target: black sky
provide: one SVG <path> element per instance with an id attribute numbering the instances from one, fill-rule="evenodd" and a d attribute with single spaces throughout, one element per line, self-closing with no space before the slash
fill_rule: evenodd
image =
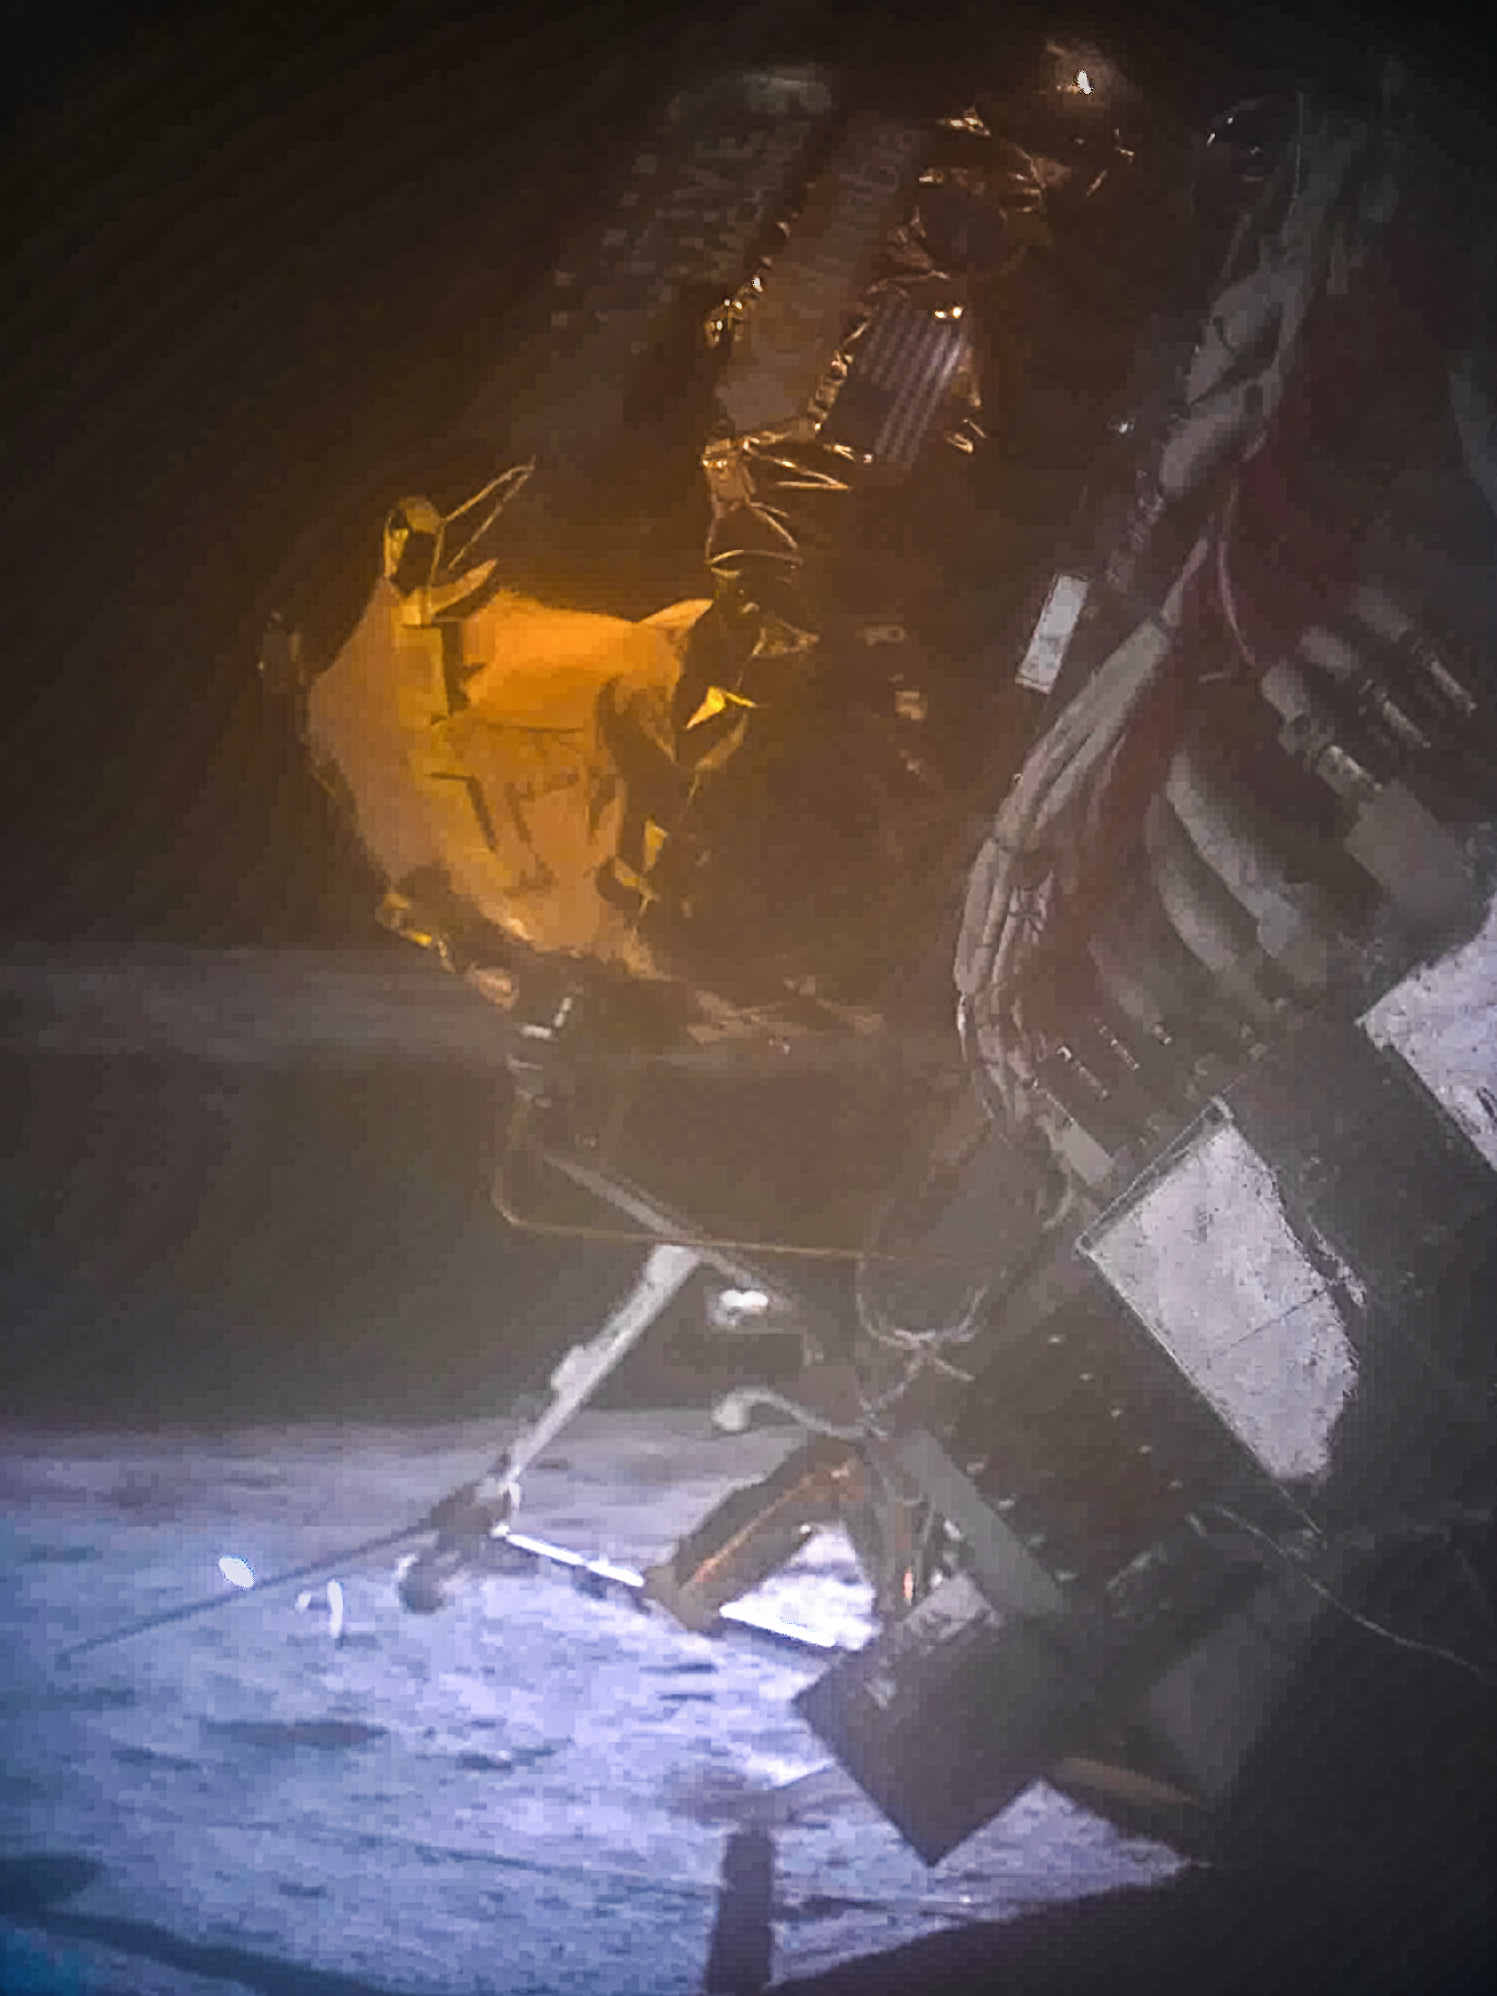
<path id="1" fill-rule="evenodd" d="M 55 10 L 19 55 L 19 120 L 11 127 L 20 222 L 5 286 L 8 458 L 4 524 L 10 612 L 4 622 L 8 928 L 34 937 L 253 941 L 342 934 L 364 883 L 326 863 L 329 826 L 252 671 L 262 618 L 283 594 L 325 593 L 344 610 L 368 578 L 378 518 L 475 384 L 551 241 L 587 160 L 588 130 L 561 161 L 547 153 L 544 191 L 526 183 L 541 148 L 555 148 L 571 101 L 621 47 L 622 15 L 570 2 L 525 22 L 459 9 L 213 7 Z M 636 68 L 670 21 L 645 14 L 629 27 Z"/>
<path id="2" fill-rule="evenodd" d="M 254 659 L 268 609 L 318 607 L 334 627 L 369 585 L 383 509 L 422 477 L 431 439 L 464 405 L 588 173 L 588 130 L 564 145 L 565 111 L 627 35 L 636 68 L 668 27 L 571 0 L 526 22 L 447 6 L 85 6 L 64 0 L 36 13 L 5 52 L 7 237 L 0 280 L 5 440 L 1 500 L 0 948 L 108 954 L 151 943 L 278 944 L 369 940 L 375 892 L 301 767 L 287 723 L 263 702 Z M 405 1063 L 214 1070 L 181 1057 L 26 1055 L 0 1057 L 0 1403 L 49 1418 L 292 1418 L 299 1412 L 458 1413 L 511 1391 L 606 1303 L 612 1266 L 589 1256 L 560 1297 L 566 1254 L 519 1251 L 485 1206 L 486 1170 L 503 1094 L 472 1076 Z"/>

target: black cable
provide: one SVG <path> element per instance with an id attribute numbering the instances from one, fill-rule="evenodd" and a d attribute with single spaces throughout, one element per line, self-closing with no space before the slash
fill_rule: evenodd
<path id="1" fill-rule="evenodd" d="M 420 1521 L 351 1546 L 347 1546 L 253 1583 L 251 1587 L 228 1594 L 216 1594 L 165 1610 L 118 1629 L 75 1643 L 58 1652 L 55 1661 L 66 1665 L 79 1655 L 191 1617 L 228 1606 L 252 1594 L 312 1577 L 420 1535 L 431 1529 L 431 1513 Z"/>

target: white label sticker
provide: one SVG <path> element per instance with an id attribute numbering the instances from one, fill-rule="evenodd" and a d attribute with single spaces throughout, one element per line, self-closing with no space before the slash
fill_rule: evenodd
<path id="1" fill-rule="evenodd" d="M 1090 584 L 1086 578 L 1063 573 L 1056 576 L 1039 617 L 1028 649 L 1016 675 L 1018 684 L 1042 694 L 1050 693 L 1056 681 L 1088 596 Z"/>

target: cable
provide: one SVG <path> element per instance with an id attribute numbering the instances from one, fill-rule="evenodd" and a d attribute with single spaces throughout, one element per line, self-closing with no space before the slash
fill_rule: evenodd
<path id="1" fill-rule="evenodd" d="M 1210 1508 L 1225 1519 L 1235 1528 L 1268 1547 L 1280 1564 L 1296 1575 L 1320 1598 L 1365 1632 L 1400 1649 L 1420 1654 L 1451 1664 L 1489 1687 L 1497 1687 L 1497 1674 L 1455 1651 L 1425 1640 L 1401 1634 L 1354 1608 L 1308 1570 L 1270 1534 L 1223 1504 L 1213 1504 Z"/>
<path id="2" fill-rule="evenodd" d="M 58 1665 L 69 1664 L 78 1656 L 152 1630 L 222 1608 L 273 1588 L 325 1574 L 331 1567 L 347 1565 L 374 1552 L 390 1548 L 433 1529 L 428 1517 L 355 1544 L 339 1548 L 319 1557 L 256 1580 L 252 1587 L 231 1593 L 219 1593 L 170 1608 L 124 1626 L 74 1643 L 55 1653 Z"/>
<path id="3" fill-rule="evenodd" d="M 498 495 L 480 523 L 451 557 L 442 556 L 443 564 L 455 569 L 465 556 L 473 549 L 511 500 L 529 480 L 536 467 L 533 459 L 502 472 L 443 518 L 437 549 L 444 549 L 446 528 L 494 493 Z"/>
<path id="4" fill-rule="evenodd" d="M 764 1406 L 783 1413 L 807 1431 L 832 1439 L 859 1445 L 870 1438 L 865 1424 L 839 1424 L 802 1405 L 774 1388 L 761 1385 L 751 1385 L 727 1394 L 713 1409 L 713 1423 L 730 1433 L 741 1433 L 747 1428 L 749 1415 L 755 1407 Z"/>
<path id="5" fill-rule="evenodd" d="M 882 1417 L 902 1399 L 928 1367 L 964 1384 L 970 1384 L 975 1376 L 945 1355 L 944 1346 L 970 1343 L 982 1330 L 992 1285 L 977 1281 L 969 1287 L 961 1313 L 951 1322 L 917 1331 L 894 1322 L 870 1294 L 864 1275 L 870 1262 L 898 1262 L 902 1259 L 874 1246 L 894 1215 L 901 1196 L 898 1189 L 887 1197 L 869 1228 L 867 1241 L 854 1269 L 853 1300 L 860 1332 L 872 1344 L 905 1357 L 903 1372 L 895 1384 L 874 1396 L 862 1376 L 858 1377 L 858 1398 L 869 1436 L 886 1438 Z M 929 1267 L 945 1265 L 934 1256 L 905 1259 Z"/>
<path id="6" fill-rule="evenodd" d="M 517 1209 L 508 1187 L 509 1173 L 521 1146 L 530 1105 L 518 1101 L 507 1130 L 505 1144 L 491 1182 L 491 1200 L 501 1217 L 517 1230 L 555 1237 L 655 1247 L 667 1239 L 687 1247 L 724 1253 L 759 1254 L 808 1260 L 856 1262 L 865 1256 L 897 1266 L 964 1268 L 971 1264 L 963 1258 L 900 1254 L 867 1249 L 863 1244 L 800 1243 L 787 1240 L 722 1236 L 683 1226 L 667 1234 L 641 1226 L 605 1225 L 580 1221 L 553 1221 Z"/>

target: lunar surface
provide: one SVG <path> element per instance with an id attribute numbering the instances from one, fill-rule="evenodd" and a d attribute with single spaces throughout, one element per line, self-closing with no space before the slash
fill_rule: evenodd
<path id="1" fill-rule="evenodd" d="M 665 1996 L 702 1987 L 724 1834 L 743 1798 L 822 1766 L 825 1757 L 788 1702 L 819 1664 L 741 1640 L 712 1640 L 544 1573 L 490 1576 L 433 1618 L 405 1615 L 391 1585 L 396 1552 L 340 1561 L 337 1548 L 396 1527 L 490 1462 L 500 1435 L 480 1424 L 417 1431 L 359 1427 L 140 1436 L 11 1431 L 1 1436 L 0 1987 L 86 1996 L 200 1996 L 233 1990 L 282 1996 Z M 1156 1846 L 1129 1841 L 1039 1786 L 931 1872 L 847 1783 L 835 1781 L 777 1837 L 776 1978 L 798 1977 L 956 1921 L 992 1917 L 1167 1875 L 1176 1861 Z M 519 1528 L 580 1551 L 637 1566 L 656 1557 L 728 1487 L 765 1472 L 790 1443 L 784 1431 L 716 1438 L 702 1414 L 588 1414 L 528 1476 Z M 779 1617 L 853 1646 L 868 1634 L 866 1591 L 842 1539 L 825 1534 L 755 1599 Z M 225 1607 L 59 1662 L 63 1648 L 218 1590 Z M 265 1586 L 274 1572 L 326 1555 L 346 1626 L 335 1644 L 324 1585 Z"/>

